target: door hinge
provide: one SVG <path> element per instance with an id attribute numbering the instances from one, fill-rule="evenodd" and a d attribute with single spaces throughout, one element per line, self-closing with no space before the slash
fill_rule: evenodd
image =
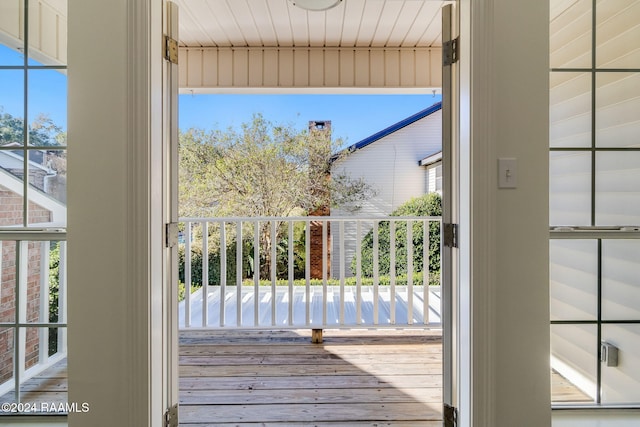
<path id="1" fill-rule="evenodd" d="M 165 226 L 165 244 L 167 248 L 175 247 L 178 243 L 178 223 L 166 223 Z"/>
<path id="2" fill-rule="evenodd" d="M 443 244 L 445 247 L 458 248 L 458 224 L 443 223 Z"/>
<path id="3" fill-rule="evenodd" d="M 443 66 L 453 65 L 452 64 L 458 61 L 459 53 L 459 38 L 456 38 L 442 43 Z"/>
<path id="4" fill-rule="evenodd" d="M 174 404 L 174 405 L 167 409 L 165 413 L 165 427 L 178 427 L 178 404 Z"/>
<path id="5" fill-rule="evenodd" d="M 454 407 L 445 403 L 444 406 L 444 415 L 443 413 L 444 419 L 444 427 L 457 427 L 457 409 Z"/>
<path id="6" fill-rule="evenodd" d="M 178 64 L 178 51 L 179 53 L 178 45 L 178 41 L 168 36 L 164 36 L 165 40 L 165 52 L 164 56 L 166 60 L 167 60 L 173 64 Z"/>

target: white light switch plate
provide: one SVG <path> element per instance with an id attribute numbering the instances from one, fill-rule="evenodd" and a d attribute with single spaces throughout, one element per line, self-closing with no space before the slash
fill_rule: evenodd
<path id="1" fill-rule="evenodd" d="M 498 188 L 517 188 L 517 159 L 513 158 L 498 158 Z"/>

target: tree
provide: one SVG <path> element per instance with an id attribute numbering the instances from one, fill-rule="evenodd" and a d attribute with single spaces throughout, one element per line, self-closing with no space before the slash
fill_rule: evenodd
<path id="1" fill-rule="evenodd" d="M 196 128 L 180 134 L 180 194 L 181 216 L 221 217 L 226 216 L 271 217 L 283 217 L 312 212 L 321 207 L 333 204 L 349 204 L 357 209 L 359 201 L 369 198 L 374 194 L 373 189 L 361 179 L 353 179 L 344 174 L 329 175 L 331 162 L 336 158 L 333 154 L 342 144 L 341 140 L 332 141 L 327 133 L 319 131 L 296 130 L 290 125 L 274 124 L 257 113 L 250 123 L 243 124 L 239 132 L 232 129 L 214 131 L 207 133 Z M 264 224 L 260 229 L 263 259 L 263 276 L 269 271 L 271 246 L 281 239 L 281 226 L 277 226 L 277 236 L 271 236 L 269 224 Z"/>
<path id="2" fill-rule="evenodd" d="M 41 146 L 45 147 L 62 145 L 66 144 L 66 133 L 63 132 L 61 127 L 55 124 L 47 114 L 39 114 L 32 123 L 28 125 L 29 145 L 34 146 Z M 0 146 L 14 143 L 23 144 L 24 126 L 24 120 L 4 112 L 4 108 L 0 107 Z"/>
<path id="3" fill-rule="evenodd" d="M 392 212 L 390 216 L 442 216 L 441 196 L 436 193 L 430 193 L 419 197 L 413 198 Z M 396 254 L 396 275 L 407 274 L 407 228 L 406 221 L 397 221 L 395 230 Z M 379 275 L 388 275 L 390 271 L 390 224 L 387 220 L 379 223 Z M 440 272 L 440 224 L 434 221 L 430 223 L 428 248 L 429 258 L 429 272 L 434 275 Z M 413 266 L 414 272 L 424 271 L 423 264 L 423 223 L 414 221 L 412 226 L 413 248 Z M 373 277 L 373 231 L 369 231 L 362 240 L 361 250 L 362 274 L 366 277 Z M 357 259 L 353 258 L 351 266 L 351 270 L 355 273 Z"/>

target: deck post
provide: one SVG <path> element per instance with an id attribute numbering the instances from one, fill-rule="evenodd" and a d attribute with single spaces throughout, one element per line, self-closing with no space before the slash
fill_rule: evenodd
<path id="1" fill-rule="evenodd" d="M 311 342 L 314 343 L 318 344 L 323 342 L 323 330 L 321 329 L 312 329 L 312 333 Z"/>

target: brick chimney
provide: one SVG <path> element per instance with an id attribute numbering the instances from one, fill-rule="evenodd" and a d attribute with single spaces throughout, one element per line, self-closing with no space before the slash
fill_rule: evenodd
<path id="1" fill-rule="evenodd" d="M 313 221 L 310 225 L 310 277 L 313 279 L 322 279 L 323 275 L 323 249 L 322 222 L 318 221 Z M 331 121 L 309 121 L 309 133 L 316 132 L 320 132 L 324 133 L 329 141 L 331 137 Z M 327 224 L 326 257 L 326 276 L 330 278 L 331 241 L 330 224 Z M 309 213 L 310 216 L 330 216 L 330 206 L 324 205 Z"/>

